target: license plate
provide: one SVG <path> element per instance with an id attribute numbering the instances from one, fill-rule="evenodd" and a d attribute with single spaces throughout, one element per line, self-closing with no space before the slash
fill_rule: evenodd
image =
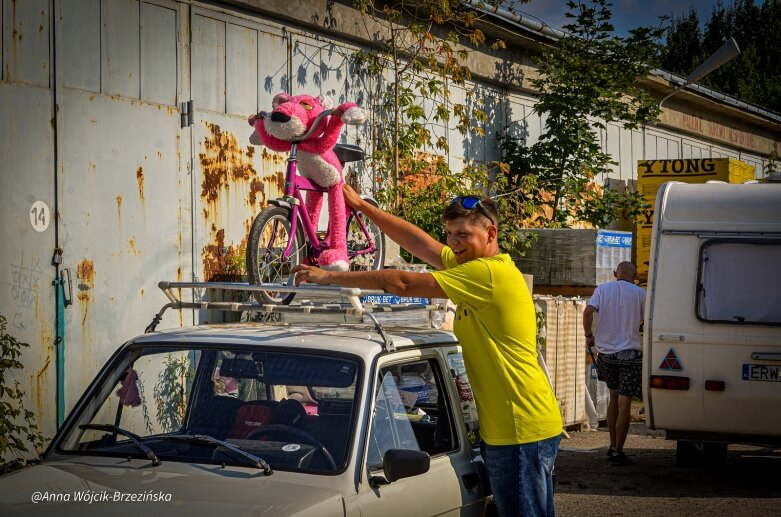
<path id="1" fill-rule="evenodd" d="M 781 382 L 781 365 L 744 364 L 742 372 L 742 379 L 749 381 L 760 381 Z"/>

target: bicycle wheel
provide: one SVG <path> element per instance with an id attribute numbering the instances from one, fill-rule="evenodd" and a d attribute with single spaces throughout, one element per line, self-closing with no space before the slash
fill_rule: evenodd
<path id="1" fill-rule="evenodd" d="M 359 212 L 351 212 L 347 222 L 347 248 L 349 259 L 349 270 L 356 271 L 378 270 L 382 268 L 384 263 L 384 234 L 376 224 Z M 365 200 L 378 207 L 377 202 L 369 197 Z M 373 251 L 369 253 L 370 243 L 374 245 Z M 366 232 L 362 229 L 359 220 L 363 222 Z"/>
<path id="2" fill-rule="evenodd" d="M 249 283 L 254 285 L 273 283 L 287 284 L 291 269 L 302 262 L 305 250 L 305 243 L 299 227 L 295 235 L 290 235 L 292 211 L 288 208 L 272 206 L 263 210 L 255 219 L 251 228 L 247 244 L 246 261 Z M 259 303 L 282 304 L 290 304 L 296 293 L 276 292 L 254 292 L 254 297 Z M 282 260 L 282 255 L 291 239 L 293 240 L 291 251 L 287 260 Z"/>

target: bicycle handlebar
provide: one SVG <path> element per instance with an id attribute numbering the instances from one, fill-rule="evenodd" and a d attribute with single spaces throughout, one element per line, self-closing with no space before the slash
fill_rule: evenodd
<path id="1" fill-rule="evenodd" d="M 291 143 L 299 143 L 309 138 L 316 130 L 323 119 L 327 116 L 331 115 L 333 110 L 329 109 L 326 109 L 318 115 L 318 116 L 307 132 L 300 136 L 290 140 Z M 270 114 L 264 110 L 247 119 L 250 125 L 254 125 L 255 119 L 260 118 L 264 119 Z"/>

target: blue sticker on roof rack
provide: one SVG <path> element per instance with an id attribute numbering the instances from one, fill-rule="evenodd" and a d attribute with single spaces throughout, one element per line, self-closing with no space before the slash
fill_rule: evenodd
<path id="1" fill-rule="evenodd" d="M 427 305 L 431 302 L 429 298 L 413 297 L 403 297 L 395 295 L 368 295 L 359 298 L 362 304 L 404 304 L 423 305 Z"/>

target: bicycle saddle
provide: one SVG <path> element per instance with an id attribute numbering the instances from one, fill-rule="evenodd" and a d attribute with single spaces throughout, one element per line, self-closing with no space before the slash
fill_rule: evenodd
<path id="1" fill-rule="evenodd" d="M 362 161 L 364 158 L 364 153 L 363 149 L 356 145 L 348 144 L 337 144 L 332 148 L 337 157 L 342 164 L 350 162 Z"/>

